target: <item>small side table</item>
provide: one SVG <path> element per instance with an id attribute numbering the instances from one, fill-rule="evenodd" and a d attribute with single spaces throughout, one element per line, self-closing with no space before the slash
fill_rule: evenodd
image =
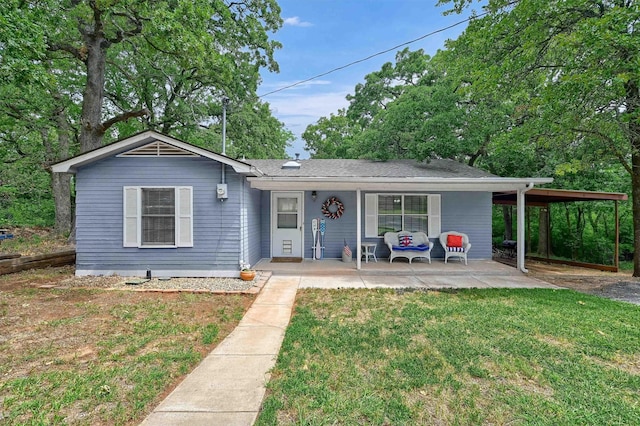
<path id="1" fill-rule="evenodd" d="M 376 251 L 377 243 L 373 243 L 363 242 L 365 243 L 361 243 L 362 251 L 362 256 L 365 257 L 365 262 L 368 263 L 369 259 L 369 257 L 372 257 L 377 263 L 377 258 L 375 252 Z"/>

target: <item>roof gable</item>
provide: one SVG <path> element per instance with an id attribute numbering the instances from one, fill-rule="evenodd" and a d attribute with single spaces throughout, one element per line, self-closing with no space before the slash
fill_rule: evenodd
<path id="1" fill-rule="evenodd" d="M 260 176 L 260 172 L 255 169 L 252 165 L 187 143 L 166 135 L 150 130 L 138 134 L 99 148 L 76 156 L 64 161 L 52 165 L 52 172 L 69 173 L 75 173 L 79 167 L 86 166 L 103 159 L 114 156 L 154 156 L 161 155 L 182 157 L 187 156 L 198 156 L 211 159 L 232 167 L 235 172 L 252 176 Z"/>

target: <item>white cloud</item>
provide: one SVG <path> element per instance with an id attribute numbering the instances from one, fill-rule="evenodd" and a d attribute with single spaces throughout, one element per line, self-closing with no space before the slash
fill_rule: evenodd
<path id="1" fill-rule="evenodd" d="M 293 16 L 295 17 L 285 18 L 284 21 L 284 25 L 294 26 L 299 27 L 309 27 L 314 25 L 310 22 L 305 21 L 301 21 L 299 17 L 297 16 Z"/>

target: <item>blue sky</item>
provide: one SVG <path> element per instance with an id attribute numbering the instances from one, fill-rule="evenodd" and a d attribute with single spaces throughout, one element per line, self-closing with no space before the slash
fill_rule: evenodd
<path id="1" fill-rule="evenodd" d="M 271 37 L 282 43 L 283 47 L 276 52 L 275 56 L 280 68 L 280 74 L 262 72 L 263 82 L 258 91 L 260 95 L 348 64 L 443 28 L 465 19 L 469 14 L 443 16 L 446 6 L 436 7 L 437 0 L 279 0 L 285 25 Z M 263 101 L 268 102 L 273 112 L 297 138 L 287 151 L 290 156 L 300 152 L 301 158 L 308 158 L 309 154 L 304 148 L 304 142 L 300 136 L 309 124 L 315 123 L 321 117 L 326 116 L 348 106 L 346 94 L 353 94 L 356 84 L 363 82 L 366 75 L 380 69 L 385 62 L 394 62 L 395 54 L 400 48 L 385 54 L 290 89 L 263 97 Z M 447 39 L 456 39 L 467 25 L 463 24 L 408 45 L 411 50 L 422 49 L 431 56 L 442 48 Z"/>

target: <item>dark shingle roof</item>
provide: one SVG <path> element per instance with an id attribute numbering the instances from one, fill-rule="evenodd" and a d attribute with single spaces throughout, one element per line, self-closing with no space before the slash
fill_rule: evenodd
<path id="1" fill-rule="evenodd" d="M 454 178 L 473 178 L 496 177 L 495 175 L 453 160 L 434 159 L 427 163 L 422 163 L 412 160 L 399 160 L 381 161 L 341 159 L 309 159 L 296 161 L 302 166 L 298 169 L 293 168 L 281 168 L 288 160 L 244 160 L 254 166 L 267 176 L 274 177 L 386 177 L 392 178 L 401 177 Z"/>

